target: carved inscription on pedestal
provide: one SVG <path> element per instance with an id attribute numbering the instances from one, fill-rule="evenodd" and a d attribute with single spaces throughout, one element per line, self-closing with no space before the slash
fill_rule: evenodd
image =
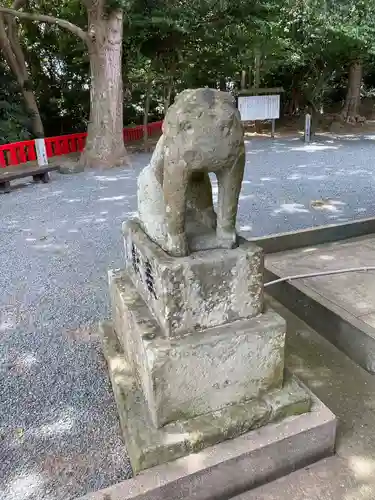
<path id="1" fill-rule="evenodd" d="M 133 242 L 130 242 L 129 246 L 125 243 L 125 249 L 126 257 L 133 269 L 135 274 L 141 282 L 145 284 L 146 288 L 149 293 L 153 298 L 157 299 L 156 289 L 155 282 L 154 273 L 152 265 L 149 259 L 143 260 L 142 256 Z M 128 247 L 132 250 L 128 254 Z"/>

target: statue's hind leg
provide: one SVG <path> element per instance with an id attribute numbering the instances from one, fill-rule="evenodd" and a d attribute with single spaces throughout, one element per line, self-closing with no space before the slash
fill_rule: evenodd
<path id="1" fill-rule="evenodd" d="M 237 244 L 237 236 L 235 227 L 238 207 L 239 197 L 241 189 L 245 164 L 245 149 L 243 144 L 235 161 L 231 167 L 226 167 L 216 172 L 219 187 L 218 196 L 217 231 L 217 236 L 218 246 L 222 248 L 234 248 Z"/>
<path id="2" fill-rule="evenodd" d="M 188 188 L 188 205 L 195 213 L 195 219 L 201 222 L 210 228 L 215 229 L 217 217 L 213 207 L 212 188 L 208 173 L 204 172 L 194 172 L 191 177 Z"/>

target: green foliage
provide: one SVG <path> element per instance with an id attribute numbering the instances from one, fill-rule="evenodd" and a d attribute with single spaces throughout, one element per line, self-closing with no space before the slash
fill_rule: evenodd
<path id="1" fill-rule="evenodd" d="M 259 73 L 261 86 L 283 86 L 286 100 L 298 94 L 301 108 L 306 105 L 315 109 L 341 102 L 345 95 L 349 65 L 356 60 L 362 61 L 365 67 L 365 81 L 368 94 L 375 85 L 375 19 L 373 15 L 375 0 L 227 0 L 106 0 L 106 12 L 120 8 L 124 10 L 123 68 L 125 124 L 142 123 L 144 102 L 148 82 L 152 81 L 150 120 L 159 118 L 162 114 L 166 96 L 173 86 L 172 94 L 187 87 L 208 86 L 223 88 L 239 86 L 242 71 L 246 72 L 248 85 L 254 85 L 255 54 L 260 53 Z M 41 115 L 48 135 L 67 133 L 86 129 L 89 111 L 89 59 L 84 43 L 68 32 L 51 25 L 22 22 L 22 38 Z M 29 0 L 28 9 L 66 19 L 87 30 L 87 14 L 83 0 Z M 7 101 L 19 105 L 19 94 L 14 89 L 7 94 Z"/>
<path id="2" fill-rule="evenodd" d="M 285 87 L 290 96 L 292 88 L 297 89 L 303 99 L 304 104 L 311 106 L 315 110 L 322 107 L 330 101 L 334 93 L 338 99 L 337 85 L 341 85 L 341 90 L 345 89 L 349 65 L 354 61 L 358 60 L 367 63 L 373 59 L 375 27 L 375 20 L 372 15 L 375 5 L 374 0 L 359 0 L 355 3 L 344 0 L 287 0 L 280 3 L 280 15 L 272 24 L 272 35 L 279 58 L 272 67 L 270 73 L 274 78 L 277 74 L 283 77 Z"/>
<path id="3" fill-rule="evenodd" d="M 11 142 L 28 139 L 31 136 L 28 130 L 29 126 L 29 118 L 24 108 L 21 96 L 18 91 L 17 87 L 14 83 L 4 63 L 0 59 L 0 144 L 5 144 Z"/>

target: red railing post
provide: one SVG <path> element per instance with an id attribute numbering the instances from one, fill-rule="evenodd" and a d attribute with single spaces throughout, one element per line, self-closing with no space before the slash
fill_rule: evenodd
<path id="1" fill-rule="evenodd" d="M 0 145 L 0 168 L 5 168 L 11 165 L 16 165 L 30 161 L 35 161 L 37 158 L 34 139 L 10 144 Z M 82 152 L 85 146 L 87 133 L 78 133 L 61 136 L 45 138 L 45 145 L 48 158 L 61 155 L 68 154 L 74 152 Z M 125 127 L 123 131 L 124 142 L 128 142 L 142 139 L 145 131 L 145 126 L 142 125 L 134 127 Z M 149 136 L 158 131 L 161 131 L 163 121 L 148 123 L 147 128 Z"/>
<path id="2" fill-rule="evenodd" d="M 7 166 L 6 157 L 6 146 L 0 146 L 0 168 L 4 168 Z"/>
<path id="3" fill-rule="evenodd" d="M 20 163 L 17 154 L 17 144 L 19 143 L 15 143 L 8 145 L 10 146 L 9 153 L 9 164 L 12 165 L 16 165 Z"/>

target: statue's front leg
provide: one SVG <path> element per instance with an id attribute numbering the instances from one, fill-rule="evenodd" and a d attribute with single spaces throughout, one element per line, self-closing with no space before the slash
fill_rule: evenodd
<path id="1" fill-rule="evenodd" d="M 189 254 L 188 244 L 185 229 L 186 201 L 186 196 L 188 181 L 188 175 L 186 166 L 165 158 L 163 186 L 166 215 L 167 230 L 166 243 L 166 251 L 171 255 L 176 257 L 185 256 Z"/>
<path id="2" fill-rule="evenodd" d="M 224 168 L 217 172 L 218 184 L 219 185 L 218 198 L 217 236 L 218 246 L 222 248 L 233 248 L 237 245 L 236 220 L 238 208 L 239 197 L 242 185 L 245 163 L 245 148 L 242 146 L 236 159 L 232 166 L 228 168 Z"/>

